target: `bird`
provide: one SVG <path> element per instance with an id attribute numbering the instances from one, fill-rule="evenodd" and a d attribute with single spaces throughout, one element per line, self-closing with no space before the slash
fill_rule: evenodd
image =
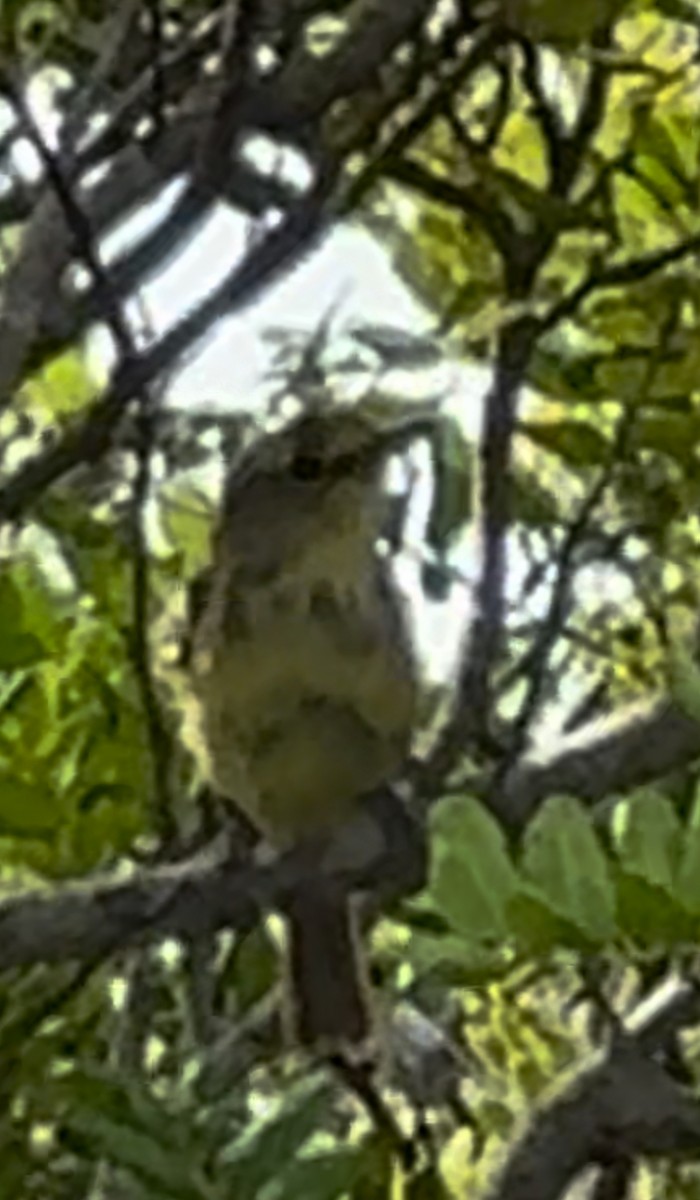
<path id="1" fill-rule="evenodd" d="M 187 662 L 194 710 L 194 748 L 204 774 L 218 794 L 233 801 L 272 846 L 285 851 L 332 832 L 355 812 L 359 801 L 399 775 L 409 753 L 416 722 L 421 682 L 404 598 L 399 592 L 389 559 L 378 548 L 387 511 L 386 467 L 390 459 L 428 431 L 435 415 L 421 405 L 369 402 L 304 410 L 280 430 L 264 434 L 230 466 L 211 542 L 211 560 L 197 602 Z M 372 1006 L 358 929 L 355 899 L 320 871 L 295 886 L 284 905 L 287 928 L 288 1023 L 295 1043 L 320 1053 L 369 1046 L 373 1032 Z"/>

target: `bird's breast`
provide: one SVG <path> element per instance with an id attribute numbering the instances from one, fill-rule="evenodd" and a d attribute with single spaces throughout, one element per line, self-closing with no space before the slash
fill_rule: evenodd
<path id="1" fill-rule="evenodd" d="M 415 720 L 416 672 L 398 597 L 375 565 L 363 575 L 361 586 L 352 586 L 342 573 L 310 572 L 302 581 L 281 576 L 266 584 L 241 586 L 233 572 L 215 588 L 195 639 L 192 668 L 201 745 L 216 786 L 248 810 L 250 816 L 278 842 L 290 842 L 309 831 L 339 822 L 354 800 L 396 773 L 408 750 Z"/>

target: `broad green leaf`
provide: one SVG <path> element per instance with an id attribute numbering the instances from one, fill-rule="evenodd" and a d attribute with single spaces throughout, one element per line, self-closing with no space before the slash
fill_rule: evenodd
<path id="1" fill-rule="evenodd" d="M 63 822 L 64 814 L 56 798 L 46 787 L 0 772 L 0 836 L 39 838 L 51 838 Z"/>
<path id="2" fill-rule="evenodd" d="M 47 653 L 44 644 L 32 633 L 19 632 L 13 637 L 8 636 L 10 632 L 6 626 L 0 630 L 0 670 L 12 671 L 30 666 L 46 658 Z"/>
<path id="3" fill-rule="evenodd" d="M 617 901 L 617 919 L 621 933 L 639 946 L 656 950 L 690 942 L 697 940 L 698 932 L 697 922 L 668 891 L 649 882 L 640 875 L 629 873 L 621 869 L 614 869 L 614 876 Z"/>
<path id="4" fill-rule="evenodd" d="M 600 381 L 598 369 L 600 362 L 600 355 L 588 353 L 568 353 L 565 346 L 560 346 L 555 351 L 541 344 L 534 352 L 528 367 L 528 381 L 533 388 L 558 400 L 593 401 L 602 399 L 605 393 Z"/>
<path id="5" fill-rule="evenodd" d="M 636 346 L 645 351 L 658 340 L 659 323 L 659 312 L 655 308 L 651 308 L 627 292 L 615 294 L 604 292 L 594 296 L 586 310 L 586 326 L 591 332 L 607 339 L 614 345 Z"/>
<path id="6" fill-rule="evenodd" d="M 646 356 L 639 353 L 623 356 L 619 351 L 612 357 L 600 360 L 595 369 L 595 377 L 599 390 L 608 397 L 616 401 L 638 402 L 640 397 L 644 398 L 649 370 Z"/>
<path id="7" fill-rule="evenodd" d="M 149 811 L 143 796 L 136 796 L 131 789 L 115 787 L 111 790 L 117 793 L 117 798 L 112 800 L 105 797 L 110 789 L 104 787 L 105 798 L 89 802 L 90 807 L 83 811 L 84 798 L 78 807 L 78 811 L 64 840 L 61 862 L 57 865 L 61 873 L 72 875 L 87 873 L 117 855 L 127 853 L 139 836 L 147 834 Z"/>
<path id="8" fill-rule="evenodd" d="M 652 885 L 671 891 L 681 843 L 682 833 L 679 819 L 668 797 L 647 788 L 626 800 L 621 819 L 616 826 L 617 849 L 621 865 L 628 873 L 640 875 Z"/>
<path id="9" fill-rule="evenodd" d="M 52 587 L 50 566 L 44 561 L 40 562 L 27 556 L 17 558 L 12 567 L 12 578 L 21 596 L 23 611 L 23 625 L 27 632 L 37 637 L 54 658 L 65 651 L 67 633 L 74 619 L 74 597 L 58 591 Z"/>
<path id="10" fill-rule="evenodd" d="M 524 421 L 519 424 L 519 432 L 540 447 L 557 455 L 573 466 L 578 467 L 606 464 L 610 453 L 608 443 L 601 433 L 592 425 L 582 421 L 562 420 L 555 422 Z"/>
<path id="11" fill-rule="evenodd" d="M 630 451 L 634 453 L 640 450 L 655 450 L 668 456 L 683 466 L 688 466 L 694 461 L 695 447 L 698 435 L 697 420 L 678 414 L 669 413 L 662 415 L 647 413 L 640 413 L 633 426 L 630 438 Z"/>
<path id="12" fill-rule="evenodd" d="M 538 888 L 523 883 L 519 892 L 513 896 L 508 906 L 508 921 L 518 947 L 531 957 L 545 957 L 554 949 L 564 947 L 580 948 L 587 939 L 583 937 L 578 923 L 555 910 L 548 898 L 544 897 Z"/>
<path id="13" fill-rule="evenodd" d="M 615 897 L 605 856 L 592 828 L 589 815 L 578 802 L 568 797 L 555 797 L 547 800 L 528 827 L 524 840 L 523 861 L 524 874 L 544 903 L 551 907 L 554 913 L 572 923 L 585 938 L 595 943 L 605 943 L 615 935 Z"/>
<path id="14" fill-rule="evenodd" d="M 457 933 L 475 944 L 503 941 L 508 935 L 507 905 L 518 886 L 517 876 L 508 856 L 504 835 L 494 818 L 475 800 L 465 797 L 449 799 L 438 806 L 433 817 L 432 828 L 433 865 L 431 874 L 430 893 L 437 907 Z"/>
<path id="15" fill-rule="evenodd" d="M 0 670 L 8 671 L 31 666 L 47 656 L 47 650 L 35 633 L 27 631 L 22 593 L 13 578 L 7 572 L 0 576 Z"/>

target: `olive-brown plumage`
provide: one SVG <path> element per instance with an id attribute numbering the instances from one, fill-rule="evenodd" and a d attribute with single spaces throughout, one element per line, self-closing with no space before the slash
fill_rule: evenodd
<path id="1" fill-rule="evenodd" d="M 231 472 L 213 541 L 211 574 L 207 597 L 193 633 L 190 671 L 197 712 L 199 754 L 215 787 L 238 804 L 274 845 L 287 848 L 341 823 L 361 797 L 397 774 L 408 751 L 415 722 L 417 677 L 401 605 L 387 566 L 376 551 L 385 511 L 384 468 L 406 416 L 381 429 L 358 410 L 303 416 L 284 432 L 263 438 Z M 358 961 L 358 944 L 348 897 L 320 875 L 290 898 L 288 909 L 294 1024 L 297 1037 L 305 1044 L 361 1043 L 369 1029 L 365 987 Z"/>

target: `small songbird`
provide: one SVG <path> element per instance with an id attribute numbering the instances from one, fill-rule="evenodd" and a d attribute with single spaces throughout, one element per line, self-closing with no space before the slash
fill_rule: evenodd
<path id="1" fill-rule="evenodd" d="M 407 756 L 416 722 L 418 677 L 402 603 L 388 561 L 376 549 L 387 511 L 386 461 L 425 432 L 431 418 L 424 407 L 360 405 L 350 408 L 324 408 L 302 414 L 280 432 L 264 436 L 231 468 L 212 544 L 212 563 L 192 634 L 189 668 L 196 713 L 198 756 L 215 790 L 235 802 L 274 846 L 287 849 L 333 829 L 351 815 L 358 800 L 396 776 Z M 284 909 L 289 928 L 289 966 L 293 1033 L 301 1044 L 327 1050 L 366 1043 L 371 1030 L 368 996 L 351 899 L 320 872 L 297 889 Z"/>

